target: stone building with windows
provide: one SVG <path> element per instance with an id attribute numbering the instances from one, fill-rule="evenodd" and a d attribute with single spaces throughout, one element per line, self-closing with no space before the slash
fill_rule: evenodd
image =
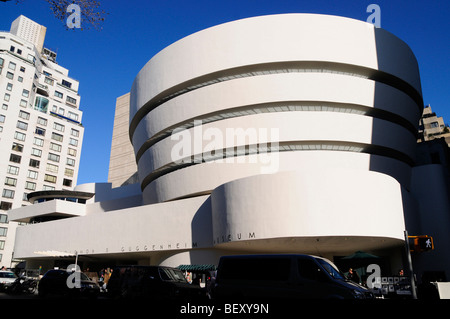
<path id="1" fill-rule="evenodd" d="M 57 64 L 55 53 L 43 46 L 45 38 L 46 28 L 22 15 L 12 22 L 10 32 L 0 32 L 0 146 L 1 150 L 0 159 L 0 266 L 13 267 L 13 252 L 17 223 L 12 221 L 8 216 L 11 209 L 29 205 L 27 194 L 40 190 L 71 189 L 76 185 L 84 130 L 81 124 L 82 112 L 79 108 L 80 104 L 79 85 L 78 81 L 70 77 L 67 69 Z"/>

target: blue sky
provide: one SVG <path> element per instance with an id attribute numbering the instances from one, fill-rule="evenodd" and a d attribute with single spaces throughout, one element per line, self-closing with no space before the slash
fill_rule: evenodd
<path id="1" fill-rule="evenodd" d="M 78 183 L 107 182 L 112 131 L 116 98 L 128 92 L 136 75 L 149 59 L 168 45 L 190 34 L 215 25 L 252 16 L 282 13 L 314 13 L 338 15 L 365 21 L 370 14 L 366 12 L 367 5 L 374 3 L 381 7 L 381 27 L 396 35 L 409 45 L 418 59 L 421 76 L 424 103 L 429 104 L 439 116 L 443 116 L 446 123 L 450 123 L 450 36 L 450 1 L 446 0 L 307 0 L 193 0 L 189 1 L 175 0 L 101 0 L 102 8 L 109 13 L 101 31 L 76 29 L 66 30 L 63 24 L 52 15 L 46 2 L 42 0 L 24 0 L 18 5 L 14 0 L 8 3 L 0 3 L 0 30 L 9 30 L 11 22 L 21 14 L 47 27 L 45 46 L 58 51 L 57 62 L 70 70 L 70 76 L 80 81 L 81 107 L 85 132 L 78 179 Z"/>

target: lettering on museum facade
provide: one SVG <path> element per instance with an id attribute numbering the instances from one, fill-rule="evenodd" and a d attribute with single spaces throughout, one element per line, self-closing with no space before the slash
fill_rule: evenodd
<path id="1" fill-rule="evenodd" d="M 124 253 L 129 252 L 143 252 L 152 251 L 184 249 L 197 248 L 199 243 L 193 241 L 191 245 L 185 242 L 186 243 L 177 243 L 157 244 L 131 245 L 121 246 L 119 251 Z M 85 249 L 79 250 L 74 252 L 74 254 L 92 254 L 96 252 L 99 253 L 107 253 L 111 252 L 112 253 L 117 251 L 110 251 L 110 247 L 106 247 L 103 252 L 99 251 L 94 251 L 94 249 Z"/>
<path id="2" fill-rule="evenodd" d="M 250 239 L 255 239 L 256 237 L 255 232 L 251 232 L 245 233 L 240 232 L 240 233 L 224 235 L 218 236 L 213 240 L 213 244 L 218 244 L 226 242 L 243 240 Z"/>
<path id="3" fill-rule="evenodd" d="M 111 250 L 111 247 L 107 247 L 102 251 L 91 249 L 82 249 L 74 252 L 74 254 L 79 254 L 87 255 L 85 254 L 104 253 L 115 253 L 120 252 L 124 253 L 131 252 L 142 252 L 159 251 L 168 250 L 187 249 L 198 248 L 198 242 L 193 242 L 189 244 L 185 242 L 183 243 L 166 243 L 135 245 L 124 245 L 120 246 L 119 251 Z M 213 239 L 213 245 L 234 241 L 247 240 L 252 239 L 256 239 L 256 235 L 255 232 L 240 232 L 238 233 L 218 236 Z"/>

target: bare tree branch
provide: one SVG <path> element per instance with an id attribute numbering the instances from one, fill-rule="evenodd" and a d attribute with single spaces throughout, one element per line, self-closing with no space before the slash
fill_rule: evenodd
<path id="1" fill-rule="evenodd" d="M 74 4 L 78 5 L 81 10 L 81 29 L 90 29 L 90 27 L 94 27 L 95 29 L 100 30 L 102 22 L 104 21 L 107 14 L 104 10 L 100 9 L 101 5 L 100 1 L 92 0 L 43 0 L 48 3 L 53 14 L 58 20 L 62 21 L 67 29 L 70 29 L 67 25 L 67 18 L 71 15 L 71 11 L 67 12 L 68 5 Z M 16 5 L 24 0 L 15 0 Z M 0 2 L 8 2 L 12 0 L 0 0 Z"/>
<path id="2" fill-rule="evenodd" d="M 45 0 L 50 6 L 50 8 L 55 17 L 65 23 L 71 12 L 67 12 L 67 7 L 71 4 L 76 4 L 80 7 L 81 11 L 82 29 L 89 29 L 91 26 L 98 30 L 101 29 L 101 24 L 105 19 L 105 15 L 108 15 L 104 10 L 100 10 L 101 2 L 94 0 L 79 0 L 75 1 L 71 0 Z"/>

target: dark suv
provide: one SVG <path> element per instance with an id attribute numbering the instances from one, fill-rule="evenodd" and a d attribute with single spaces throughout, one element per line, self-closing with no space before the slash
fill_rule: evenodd
<path id="1" fill-rule="evenodd" d="M 278 255 L 255 255 L 225 256 L 220 259 L 217 272 L 216 282 L 213 292 L 213 299 L 248 297 L 260 297 L 290 299 L 372 299 L 373 295 L 368 289 L 346 279 L 330 261 L 324 258 L 307 255 Z"/>
<path id="2" fill-rule="evenodd" d="M 41 297 L 49 296 L 74 297 L 83 297 L 96 298 L 100 292 L 100 288 L 98 284 L 90 279 L 83 272 L 73 272 L 60 269 L 54 269 L 46 272 L 40 280 L 38 284 L 38 292 Z"/>
<path id="3" fill-rule="evenodd" d="M 196 300 L 206 298 L 206 292 L 198 286 L 189 284 L 186 280 L 182 271 L 176 268 L 157 266 L 139 266 L 131 265 L 115 267 L 106 287 L 109 298 L 149 298 L 161 300 L 163 299 L 184 300 Z"/>

